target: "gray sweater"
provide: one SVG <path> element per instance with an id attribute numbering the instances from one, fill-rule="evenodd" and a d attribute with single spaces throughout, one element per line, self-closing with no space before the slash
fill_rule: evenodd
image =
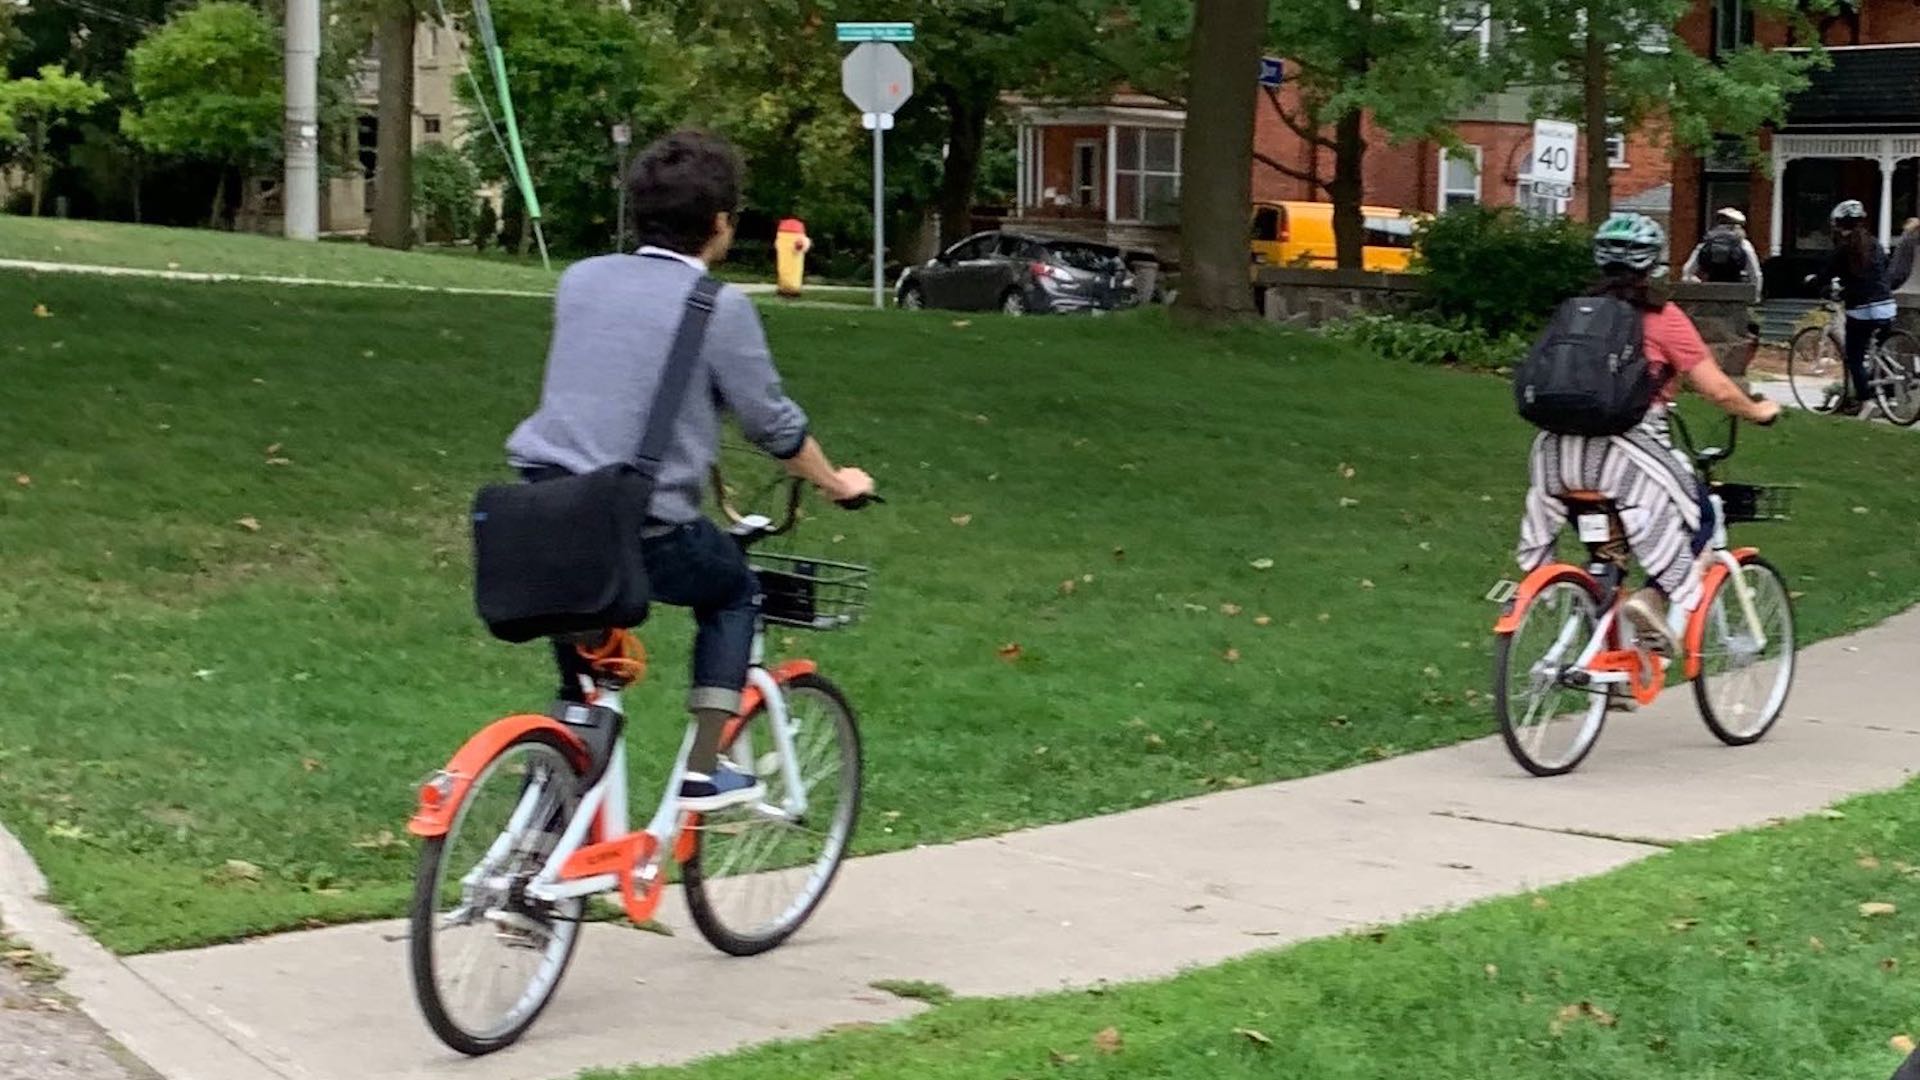
<path id="1" fill-rule="evenodd" d="M 517 468 L 556 466 L 578 474 L 634 458 L 686 299 L 701 272 L 695 265 L 661 254 L 601 256 L 571 266 L 559 283 L 541 404 L 507 439 L 508 461 Z M 669 524 L 699 518 L 702 490 L 718 451 L 721 410 L 735 417 L 747 438 L 776 458 L 791 458 L 804 444 L 809 429 L 805 413 L 783 392 L 754 303 L 738 289 L 724 288 L 718 296 L 699 363 L 682 404 L 657 480 L 649 518 Z"/>

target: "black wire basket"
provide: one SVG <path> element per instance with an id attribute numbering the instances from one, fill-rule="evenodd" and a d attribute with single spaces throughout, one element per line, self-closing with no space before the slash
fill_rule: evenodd
<path id="1" fill-rule="evenodd" d="M 1760 485 L 1722 482 L 1715 484 L 1713 490 L 1720 497 L 1728 523 L 1776 522 L 1790 520 L 1795 485 Z"/>
<path id="2" fill-rule="evenodd" d="M 769 623 L 814 630 L 835 630 L 857 623 L 868 609 L 872 570 L 866 566 L 815 557 L 756 551 L 750 557 L 762 587 L 762 617 Z"/>

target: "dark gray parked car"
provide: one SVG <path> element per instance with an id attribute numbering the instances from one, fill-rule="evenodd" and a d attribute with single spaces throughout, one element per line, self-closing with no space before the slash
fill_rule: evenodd
<path id="1" fill-rule="evenodd" d="M 1103 312 L 1136 305 L 1135 281 L 1119 249 L 1083 240 L 998 231 L 968 237 L 927 263 L 905 269 L 896 286 L 897 305 L 908 309 L 995 310 L 1014 315 L 1077 312 Z"/>

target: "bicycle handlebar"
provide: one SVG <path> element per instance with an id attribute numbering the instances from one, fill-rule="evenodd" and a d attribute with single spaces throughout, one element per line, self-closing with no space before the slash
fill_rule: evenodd
<path id="1" fill-rule="evenodd" d="M 799 520 L 801 503 L 806 483 L 798 478 L 790 478 L 784 482 L 787 488 L 786 506 L 781 520 L 776 524 L 769 522 L 753 530 L 756 538 L 766 538 L 782 535 L 792 530 Z M 731 495 L 720 467 L 716 464 L 711 469 L 711 480 L 717 504 L 730 526 L 739 527 L 749 523 L 749 516 L 741 513 L 731 502 Z M 836 500 L 836 505 L 846 510 L 857 511 L 886 501 L 876 491 L 847 500 Z"/>

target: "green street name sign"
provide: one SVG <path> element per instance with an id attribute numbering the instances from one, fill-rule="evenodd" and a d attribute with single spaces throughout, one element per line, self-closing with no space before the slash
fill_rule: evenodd
<path id="1" fill-rule="evenodd" d="M 837 40 L 841 42 L 911 42 L 915 39 L 913 23 L 844 22 L 838 22 L 836 26 Z"/>

